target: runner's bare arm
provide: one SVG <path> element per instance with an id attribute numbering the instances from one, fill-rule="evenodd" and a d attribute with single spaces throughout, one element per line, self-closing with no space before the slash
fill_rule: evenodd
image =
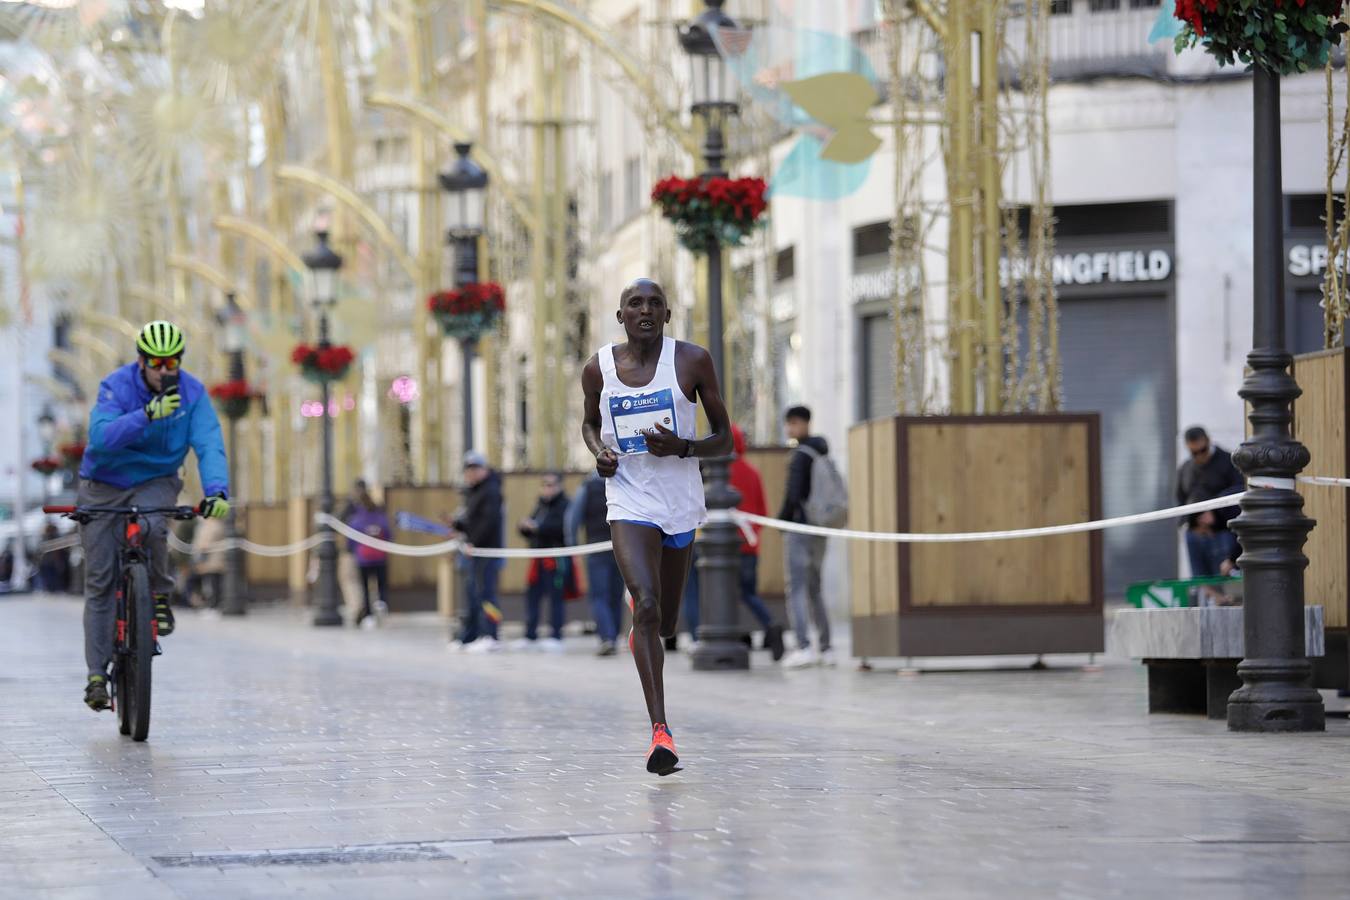
<path id="1" fill-rule="evenodd" d="M 592 356 L 583 369 L 581 378 L 584 397 L 584 414 L 582 428 L 582 436 L 589 450 L 596 458 L 596 469 L 598 474 L 606 478 L 615 476 L 618 466 L 618 457 L 613 451 L 605 447 L 601 439 L 602 421 L 600 407 L 600 399 L 603 386 L 603 377 L 597 356 Z"/>
<path id="2" fill-rule="evenodd" d="M 729 418 L 721 393 L 716 373 L 710 356 L 705 349 L 689 343 L 681 342 L 677 345 L 676 360 L 676 371 L 693 371 L 696 398 L 702 405 L 712 432 L 705 438 L 687 441 L 658 423 L 647 438 L 648 451 L 655 456 L 681 456 L 705 458 L 729 456 L 733 449 Z"/>

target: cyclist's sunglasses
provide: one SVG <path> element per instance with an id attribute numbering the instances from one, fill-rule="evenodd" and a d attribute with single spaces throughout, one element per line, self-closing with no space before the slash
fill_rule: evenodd
<path id="1" fill-rule="evenodd" d="M 164 369 L 168 371 L 175 371 L 180 367 L 181 361 L 180 357 L 158 357 L 146 356 L 145 359 L 147 366 L 153 369 Z"/>

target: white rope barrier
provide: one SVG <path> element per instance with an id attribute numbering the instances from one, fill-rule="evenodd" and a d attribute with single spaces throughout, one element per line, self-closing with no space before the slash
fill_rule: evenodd
<path id="1" fill-rule="evenodd" d="M 321 532 L 310 536 L 301 541 L 283 545 L 266 545 L 254 543 L 243 538 L 224 539 L 208 548 L 197 548 L 190 543 L 183 541 L 170 531 L 168 537 L 169 546 L 175 551 L 186 554 L 199 553 L 207 555 L 239 549 L 252 555 L 275 558 L 285 557 L 312 550 L 333 538 L 330 534 Z"/>
<path id="2" fill-rule="evenodd" d="M 355 530 L 337 518 L 323 513 L 317 513 L 314 520 L 319 524 L 328 526 L 340 534 L 354 541 L 390 554 L 420 557 L 436 556 L 452 552 L 461 552 L 466 555 L 480 558 L 521 559 L 575 557 L 605 552 L 612 550 L 612 542 L 599 542 L 591 544 L 537 550 L 521 548 L 486 548 L 472 547 L 456 539 L 428 545 L 405 545 L 382 540 Z"/>
<path id="3" fill-rule="evenodd" d="M 732 510 L 710 510 L 707 516 L 708 524 L 729 522 L 736 525 L 752 546 L 758 543 L 752 524 L 792 533 L 884 543 L 955 543 L 1021 539 L 1076 534 L 1173 519 L 1236 505 L 1245 497 L 1245 492 L 1155 511 L 1086 522 L 999 531 L 942 533 L 885 533 L 808 525 Z M 389 554 L 413 557 L 433 557 L 456 552 L 479 558 L 522 559 L 577 557 L 612 551 L 613 543 L 608 541 L 567 547 L 541 549 L 472 547 L 457 539 L 424 545 L 399 544 L 362 533 L 333 516 L 317 512 L 315 522 L 344 537 Z M 333 536 L 322 531 L 296 543 L 284 545 L 259 545 L 241 538 L 229 539 L 199 553 L 215 553 L 237 548 L 254 555 L 280 557 L 311 551 Z M 1252 477 L 1248 483 L 1253 488 L 1295 489 L 1295 479 Z M 1312 485 L 1350 487 L 1350 478 L 1299 475 L 1296 482 Z M 179 552 L 190 553 L 195 549 L 170 532 L 170 545 Z M 63 538 L 52 545 L 68 546 Z"/>
<path id="4" fill-rule="evenodd" d="M 951 533 L 883 533 L 821 527 L 789 522 L 741 512 L 736 514 L 748 521 L 787 532 L 827 537 L 836 537 L 874 542 L 905 543 L 953 543 L 1019 539 L 1080 533 L 1178 518 L 1192 514 L 1236 505 L 1245 494 L 1240 493 L 1162 510 L 1080 523 L 1000 531 Z"/>

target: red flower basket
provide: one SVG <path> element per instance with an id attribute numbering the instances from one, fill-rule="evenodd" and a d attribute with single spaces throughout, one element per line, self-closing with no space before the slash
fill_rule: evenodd
<path id="1" fill-rule="evenodd" d="M 343 379 L 356 356 L 347 346 L 333 345 L 326 347 L 315 345 L 299 344 L 294 349 L 291 356 L 292 362 L 299 366 L 303 377 L 317 383 L 330 382 Z"/>
<path id="2" fill-rule="evenodd" d="M 221 411 L 228 419 L 237 420 L 248 414 L 251 401 L 261 395 L 244 380 L 232 380 L 214 385 L 209 390 L 210 395 L 216 402 Z"/>
<path id="3" fill-rule="evenodd" d="M 51 457 L 43 457 L 32 461 L 31 468 L 36 472 L 45 477 L 49 476 L 63 466 L 61 460 Z"/>
<path id="4" fill-rule="evenodd" d="M 86 447 L 86 444 L 82 442 L 75 442 L 62 445 L 58 449 L 62 459 L 67 468 L 73 471 L 77 471 L 82 461 Z"/>
<path id="5" fill-rule="evenodd" d="M 1199 44 L 1223 66 L 1242 62 L 1283 76 L 1325 66 L 1332 46 L 1339 43 L 1348 26 L 1340 20 L 1345 0 L 1176 0 L 1175 15 L 1184 25 L 1175 42 L 1177 52 Z"/>
<path id="6" fill-rule="evenodd" d="M 723 246 L 738 246 L 744 243 L 759 224 L 768 204 L 766 198 L 767 184 L 760 178 L 729 178 L 721 177 L 684 179 L 672 176 L 659 180 L 652 190 L 652 200 L 661 207 L 663 216 L 673 222 L 680 244 L 695 252 L 707 252 L 715 242 Z"/>
<path id="7" fill-rule="evenodd" d="M 495 329 L 505 309 L 504 292 L 500 284 L 492 282 L 470 284 L 461 287 L 432 294 L 427 300 L 428 309 L 436 319 L 444 336 L 474 341 Z"/>

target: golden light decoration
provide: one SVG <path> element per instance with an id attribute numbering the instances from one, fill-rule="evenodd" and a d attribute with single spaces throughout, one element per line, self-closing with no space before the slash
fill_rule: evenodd
<path id="1" fill-rule="evenodd" d="M 238 147 L 232 126 L 238 111 L 215 103 L 191 89 L 166 79 L 160 83 L 146 82 L 117 104 L 116 114 L 130 157 L 134 162 L 133 175 L 140 184 L 152 189 L 164 184 L 172 166 L 180 162 L 190 153 L 214 162 L 227 157 Z"/>
<path id="2" fill-rule="evenodd" d="M 0 6 L 0 27 L 48 52 L 65 52 L 99 39 L 112 29 L 129 22 L 131 14 L 129 0 L 42 0 L 18 3 L 6 0 Z"/>
<path id="3" fill-rule="evenodd" d="M 99 272 L 104 263 L 111 261 L 130 262 L 138 246 L 145 210 L 141 196 L 127 179 L 114 174 L 123 171 L 120 162 L 107 158 L 92 162 L 76 158 L 44 174 L 35 194 L 39 200 L 30 214 L 29 243 L 31 273 L 35 278 L 58 279 L 79 279 Z"/>
<path id="4" fill-rule="evenodd" d="M 289 8 L 295 4 L 295 0 L 258 0 L 246 3 L 217 1 L 207 4 L 201 19 L 180 19 L 175 25 L 176 54 L 179 59 L 192 62 L 185 70 L 207 97 L 216 103 L 258 96 L 279 75 L 278 54 L 286 35 Z"/>

